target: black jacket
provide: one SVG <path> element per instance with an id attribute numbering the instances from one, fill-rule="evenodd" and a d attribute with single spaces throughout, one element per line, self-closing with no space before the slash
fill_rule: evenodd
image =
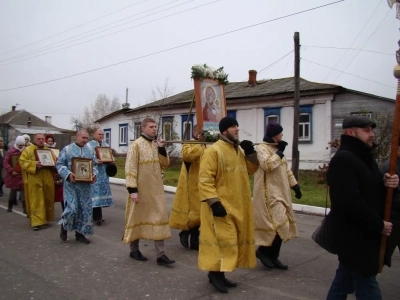
<path id="1" fill-rule="evenodd" d="M 365 276 L 370 276 L 378 273 L 380 241 L 383 228 L 383 215 L 385 196 L 385 190 L 383 180 L 383 176 L 371 154 L 372 149 L 367 147 L 362 141 L 354 137 L 343 135 L 341 139 L 341 144 L 337 152 L 331 160 L 327 174 L 327 181 L 330 188 L 331 210 L 329 217 L 329 223 L 331 227 L 333 240 L 338 253 L 339 261 L 347 268 Z"/>

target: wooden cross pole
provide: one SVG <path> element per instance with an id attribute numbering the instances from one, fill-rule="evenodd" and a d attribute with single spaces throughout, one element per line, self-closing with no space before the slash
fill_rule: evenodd
<path id="1" fill-rule="evenodd" d="M 398 81 L 397 86 L 397 90 L 394 115 L 392 138 L 390 159 L 389 168 L 389 175 L 394 175 L 395 174 L 397 158 L 397 152 L 399 139 L 400 117 L 400 55 L 400 49 L 397 54 L 398 63 L 395 67 L 393 72 L 395 77 Z M 392 188 L 387 187 L 384 215 L 384 221 L 390 222 L 390 217 L 392 202 L 393 192 Z M 383 268 L 387 241 L 388 237 L 383 234 L 380 247 L 379 268 L 379 273 L 381 273 Z"/>

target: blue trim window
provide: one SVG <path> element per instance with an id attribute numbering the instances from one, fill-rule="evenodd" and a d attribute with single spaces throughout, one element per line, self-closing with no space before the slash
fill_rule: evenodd
<path id="1" fill-rule="evenodd" d="M 187 114 L 185 115 L 181 115 L 181 119 L 182 123 L 181 128 L 181 136 L 183 140 L 189 140 L 192 138 L 193 134 L 193 122 L 194 114 L 191 114 L 190 118 L 188 119 L 188 115 Z M 184 136 L 185 129 L 186 123 L 187 119 L 188 121 L 188 127 L 187 131 L 186 132 L 186 136 Z"/>
<path id="2" fill-rule="evenodd" d="M 228 110 L 227 112 L 227 116 L 231 117 L 236 119 L 236 114 L 237 110 Z"/>
<path id="3" fill-rule="evenodd" d="M 128 123 L 123 123 L 125 124 L 119 124 L 119 146 L 126 146 L 128 143 Z"/>
<path id="4" fill-rule="evenodd" d="M 269 122 L 274 122 L 280 123 L 280 112 L 281 108 L 279 107 L 275 107 L 273 108 L 264 108 L 264 134 L 266 134 L 266 128 Z"/>
<path id="5" fill-rule="evenodd" d="M 304 106 L 300 106 L 299 128 L 299 141 L 302 142 L 312 142 L 312 105 L 306 105 Z"/>
<path id="6" fill-rule="evenodd" d="M 173 139 L 173 119 L 175 119 L 171 116 L 167 116 L 169 117 L 162 117 L 162 126 L 163 126 L 162 130 L 162 134 L 163 136 L 165 141 L 169 141 Z"/>
<path id="7" fill-rule="evenodd" d="M 104 142 L 108 144 L 111 148 L 111 128 L 108 128 L 103 130 L 104 134 Z"/>

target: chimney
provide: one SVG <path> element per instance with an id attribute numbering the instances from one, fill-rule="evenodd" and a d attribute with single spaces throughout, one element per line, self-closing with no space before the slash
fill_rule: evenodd
<path id="1" fill-rule="evenodd" d="M 28 117 L 28 119 L 27 126 L 30 127 L 31 127 L 31 122 L 32 124 L 31 119 L 31 117 Z"/>
<path id="2" fill-rule="evenodd" d="M 51 124 L 52 120 L 52 117 L 50 116 L 45 116 L 45 121 L 50 124 Z"/>
<path id="3" fill-rule="evenodd" d="M 12 111 L 15 111 L 16 110 L 16 106 L 12 106 Z"/>
<path id="4" fill-rule="evenodd" d="M 124 109 L 128 109 L 130 106 L 130 104 L 128 102 L 128 88 L 126 88 L 126 102 L 122 104 L 122 108 Z"/>
<path id="5" fill-rule="evenodd" d="M 248 84 L 252 86 L 256 85 L 257 83 L 257 71 L 255 70 L 249 70 L 249 77 Z"/>

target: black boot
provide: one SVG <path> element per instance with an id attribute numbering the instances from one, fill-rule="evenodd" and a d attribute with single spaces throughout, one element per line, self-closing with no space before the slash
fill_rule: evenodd
<path id="1" fill-rule="evenodd" d="M 90 241 L 82 234 L 77 232 L 75 234 L 76 238 L 76 242 L 77 241 L 87 244 L 90 244 Z"/>
<path id="2" fill-rule="evenodd" d="M 189 242 L 188 242 L 190 231 L 189 231 L 184 230 L 179 233 L 180 241 L 181 245 L 186 248 L 189 248 Z"/>
<path id="3" fill-rule="evenodd" d="M 276 268 L 282 270 L 288 270 L 288 265 L 283 264 L 278 258 L 274 259 L 271 260 L 275 267 Z"/>
<path id="4" fill-rule="evenodd" d="M 237 287 L 237 283 L 231 281 L 225 277 L 225 273 L 223 273 L 223 282 L 226 287 Z"/>
<path id="5" fill-rule="evenodd" d="M 8 200 L 8 207 L 7 212 L 12 212 L 13 204 L 13 200 Z"/>
<path id="6" fill-rule="evenodd" d="M 63 224 L 61 224 L 60 229 L 60 236 L 61 240 L 66 241 L 67 239 L 67 230 L 64 229 Z"/>
<path id="7" fill-rule="evenodd" d="M 274 268 L 275 266 L 268 256 L 262 253 L 260 247 L 256 250 L 256 256 L 261 262 L 264 266 L 270 269 Z"/>
<path id="8" fill-rule="evenodd" d="M 199 250 L 199 228 L 198 226 L 191 229 L 190 230 L 190 249 L 197 250 Z"/>
<path id="9" fill-rule="evenodd" d="M 208 273 L 209 283 L 213 284 L 213 285 L 219 292 L 224 293 L 228 293 L 228 289 L 226 287 L 224 283 L 224 276 L 223 272 L 211 271 Z"/>

